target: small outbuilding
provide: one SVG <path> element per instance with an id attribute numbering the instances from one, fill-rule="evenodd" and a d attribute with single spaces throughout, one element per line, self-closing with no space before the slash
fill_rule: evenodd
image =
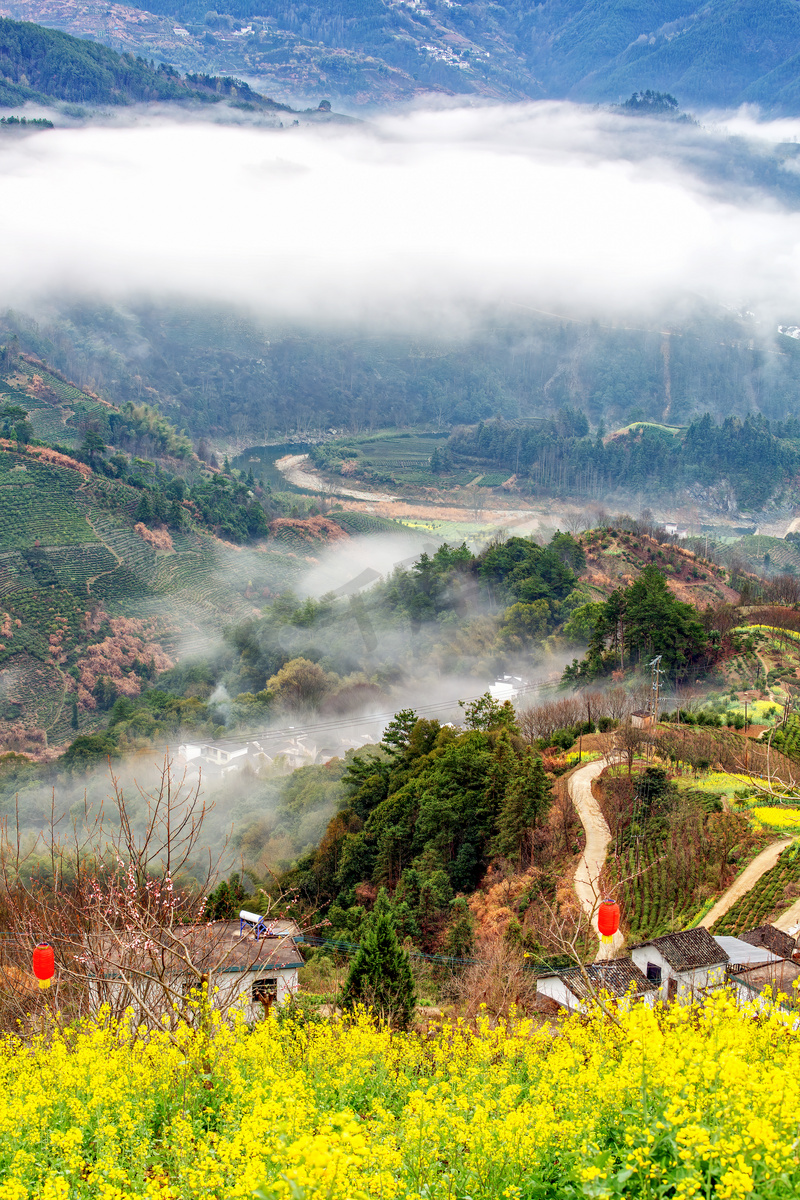
<path id="1" fill-rule="evenodd" d="M 303 935 L 294 920 L 266 918 L 243 910 L 238 920 L 217 921 L 157 930 L 148 936 L 119 934 L 87 938 L 86 957 L 95 980 L 93 987 L 96 1001 L 108 1003 L 114 1012 L 132 1007 L 138 1019 L 148 1024 L 161 1017 L 173 1004 L 206 982 L 211 1003 L 224 1010 L 241 1004 L 249 1020 L 264 1014 L 275 1003 L 281 1004 L 298 990 L 298 970 L 304 963 L 297 944 Z"/>
<path id="2" fill-rule="evenodd" d="M 738 935 L 739 939 L 754 946 L 766 948 L 774 954 L 783 959 L 791 959 L 796 949 L 796 940 L 787 933 L 769 924 L 765 924 Z"/>
<path id="3" fill-rule="evenodd" d="M 628 1002 L 639 1000 L 652 1005 L 657 989 L 656 985 L 650 982 L 628 957 L 606 960 L 581 967 L 575 966 L 537 976 L 537 995 L 546 997 L 570 1011 L 581 1011 L 598 994 L 603 992 L 619 1001 Z"/>

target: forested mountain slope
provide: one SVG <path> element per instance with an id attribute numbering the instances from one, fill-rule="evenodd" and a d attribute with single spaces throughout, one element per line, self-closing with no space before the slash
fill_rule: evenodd
<path id="1" fill-rule="evenodd" d="M 197 76 L 190 80 L 181 77 L 174 68 L 145 62 L 142 58 L 119 54 L 105 46 L 33 24 L 0 18 L 0 107 L 11 107 L 30 102 L 64 101 L 74 103 L 123 105 L 156 101 L 191 101 L 214 104 L 224 97 L 240 103 L 276 109 L 281 107 L 252 91 L 247 84 L 232 80 Z"/>
<path id="2" fill-rule="evenodd" d="M 800 8 L 796 0 L 592 0 L 548 0 L 535 6 L 520 0 L 463 4 L 447 0 L 341 0 L 295 4 L 285 0 L 221 0 L 218 10 L 208 10 L 205 0 L 151 0 L 140 8 L 93 6 L 73 0 L 8 0 L 6 12 L 101 40 L 116 48 L 159 57 L 193 71 L 235 72 L 265 79 L 265 89 L 287 96 L 346 98 L 357 106 L 397 101 L 429 91 L 508 98 L 564 97 L 615 102 L 635 91 L 654 88 L 675 93 L 682 104 L 700 109 L 756 102 L 773 112 L 798 112 L 796 57 L 800 51 Z"/>
<path id="3" fill-rule="evenodd" d="M 344 333 L 268 322 L 227 309 L 132 303 L 115 307 L 98 303 L 63 306 L 38 324 L 10 311 L 0 317 L 0 337 L 17 335 L 23 348 L 120 402 L 139 402 L 143 394 L 196 437 L 245 438 L 252 444 L 281 440 L 286 435 L 323 433 L 333 427 L 353 433 L 423 422 L 442 428 L 499 417 L 506 421 L 541 419 L 569 409 L 582 410 L 593 432 L 605 433 L 640 420 L 683 426 L 707 412 L 715 419 L 759 413 L 782 422 L 800 399 L 800 343 L 744 315 L 701 309 L 665 329 L 633 329 L 553 316 L 509 316 L 493 327 L 477 327 L 469 338 L 421 337 L 358 328 Z"/>
<path id="4" fill-rule="evenodd" d="M 46 754 L 80 732 L 94 729 L 119 696 L 136 697 L 149 682 L 188 653 L 207 646 L 224 622 L 252 617 L 261 596 L 291 587 L 303 570 L 306 553 L 333 538 L 347 539 L 343 528 L 325 519 L 305 521 L 283 516 L 284 504 L 249 474 L 197 459 L 187 439 L 153 408 L 143 404 L 118 407 L 76 387 L 40 361 L 20 355 L 14 344 L 0 349 L 0 726 L 4 748 Z M 259 555 L 244 550 L 245 544 L 258 542 Z"/>

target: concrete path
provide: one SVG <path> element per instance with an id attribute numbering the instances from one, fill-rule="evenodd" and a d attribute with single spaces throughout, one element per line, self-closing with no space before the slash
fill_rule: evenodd
<path id="1" fill-rule="evenodd" d="M 584 911 L 591 916 L 593 926 L 597 931 L 597 905 L 602 898 L 599 880 L 611 838 L 610 830 L 592 793 L 591 782 L 599 776 L 608 763 L 602 758 L 578 770 L 568 780 L 569 792 L 586 834 L 586 846 L 574 876 L 574 889 Z M 600 943 L 596 961 L 616 957 L 623 945 L 624 940 L 619 930 L 611 943 Z"/>
<path id="2" fill-rule="evenodd" d="M 714 905 L 698 925 L 710 929 L 715 922 L 728 911 L 739 898 L 751 890 L 764 873 L 773 867 L 782 851 L 795 840 L 790 838 L 771 844 L 754 859 Z M 787 911 L 782 919 L 789 915 Z"/>

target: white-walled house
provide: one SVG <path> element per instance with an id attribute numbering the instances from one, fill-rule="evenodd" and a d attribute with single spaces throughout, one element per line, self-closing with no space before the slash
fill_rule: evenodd
<path id="1" fill-rule="evenodd" d="M 689 1002 L 703 997 L 708 991 L 726 985 L 729 954 L 705 928 L 696 928 L 655 938 L 630 948 L 630 955 L 635 965 L 657 989 L 657 998 L 664 1002 Z"/>
<path id="2" fill-rule="evenodd" d="M 272 765 L 273 759 L 264 750 L 258 741 L 237 744 L 228 744 L 224 746 L 211 743 L 184 743 L 178 746 L 178 763 L 186 768 L 188 775 L 201 774 L 206 778 L 217 779 L 241 770 L 248 764 L 254 771 Z"/>
<path id="3" fill-rule="evenodd" d="M 296 942 L 303 936 L 294 920 L 273 920 L 242 911 L 238 920 L 220 921 L 156 931 L 146 938 L 136 933 L 133 937 L 104 935 L 87 941 L 87 958 L 96 980 L 94 987 L 96 1001 L 108 1003 L 115 1012 L 132 1007 L 137 1020 L 149 1024 L 171 1009 L 176 998 L 184 997 L 207 981 L 210 1001 L 222 1010 L 241 1004 L 248 1019 L 254 1020 L 263 1015 L 274 1002 L 282 1004 L 298 990 L 298 969 L 304 964 Z"/>
<path id="4" fill-rule="evenodd" d="M 581 968 L 576 966 L 538 975 L 536 982 L 538 995 L 543 996 L 572 1011 L 580 1011 L 602 991 L 624 1003 L 640 1000 L 649 1005 L 653 1003 L 657 989 L 627 956 L 589 964 Z"/>

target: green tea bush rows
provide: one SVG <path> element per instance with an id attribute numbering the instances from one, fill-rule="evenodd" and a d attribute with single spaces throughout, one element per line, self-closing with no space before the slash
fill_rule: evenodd
<path id="1" fill-rule="evenodd" d="M 37 539 L 44 546 L 56 546 L 97 541 L 95 536 L 74 498 L 75 484 L 72 480 L 66 486 L 62 477 L 75 474 L 50 468 L 32 467 L 19 474 L 23 482 L 0 486 L 0 548 L 14 549 L 31 548 Z"/>
<path id="2" fill-rule="evenodd" d="M 73 548 L 67 547 L 40 552 L 48 573 L 52 575 L 58 586 L 66 588 L 79 594 L 86 594 L 88 581 L 117 568 L 117 560 L 104 544 L 98 543 Z"/>
<path id="3" fill-rule="evenodd" d="M 94 510 L 91 515 L 91 524 L 97 535 L 119 560 L 140 579 L 149 582 L 155 574 L 156 554 L 154 548 L 129 527 L 104 512 Z"/>
<path id="4" fill-rule="evenodd" d="M 27 563 L 18 551 L 0 554 L 0 597 L 36 587 L 36 581 Z"/>
<path id="5" fill-rule="evenodd" d="M 784 727 L 776 730 L 772 736 L 772 746 L 791 758 L 800 758 L 800 718 L 792 715 L 787 721 Z"/>
<path id="6" fill-rule="evenodd" d="M 695 891 L 702 880 L 702 865 L 698 856 L 689 848 L 681 858 L 668 854 L 662 845 L 644 843 L 638 848 L 629 848 L 621 853 L 617 868 L 618 877 L 626 881 L 621 888 L 621 914 L 628 927 L 630 940 L 636 942 L 686 926 L 699 909 L 700 903 Z"/>
<path id="7" fill-rule="evenodd" d="M 360 534 L 365 534 L 383 532 L 404 532 L 404 526 L 399 522 L 377 516 L 372 514 L 352 511 L 336 511 L 329 516 L 339 525 L 349 533 Z"/>

